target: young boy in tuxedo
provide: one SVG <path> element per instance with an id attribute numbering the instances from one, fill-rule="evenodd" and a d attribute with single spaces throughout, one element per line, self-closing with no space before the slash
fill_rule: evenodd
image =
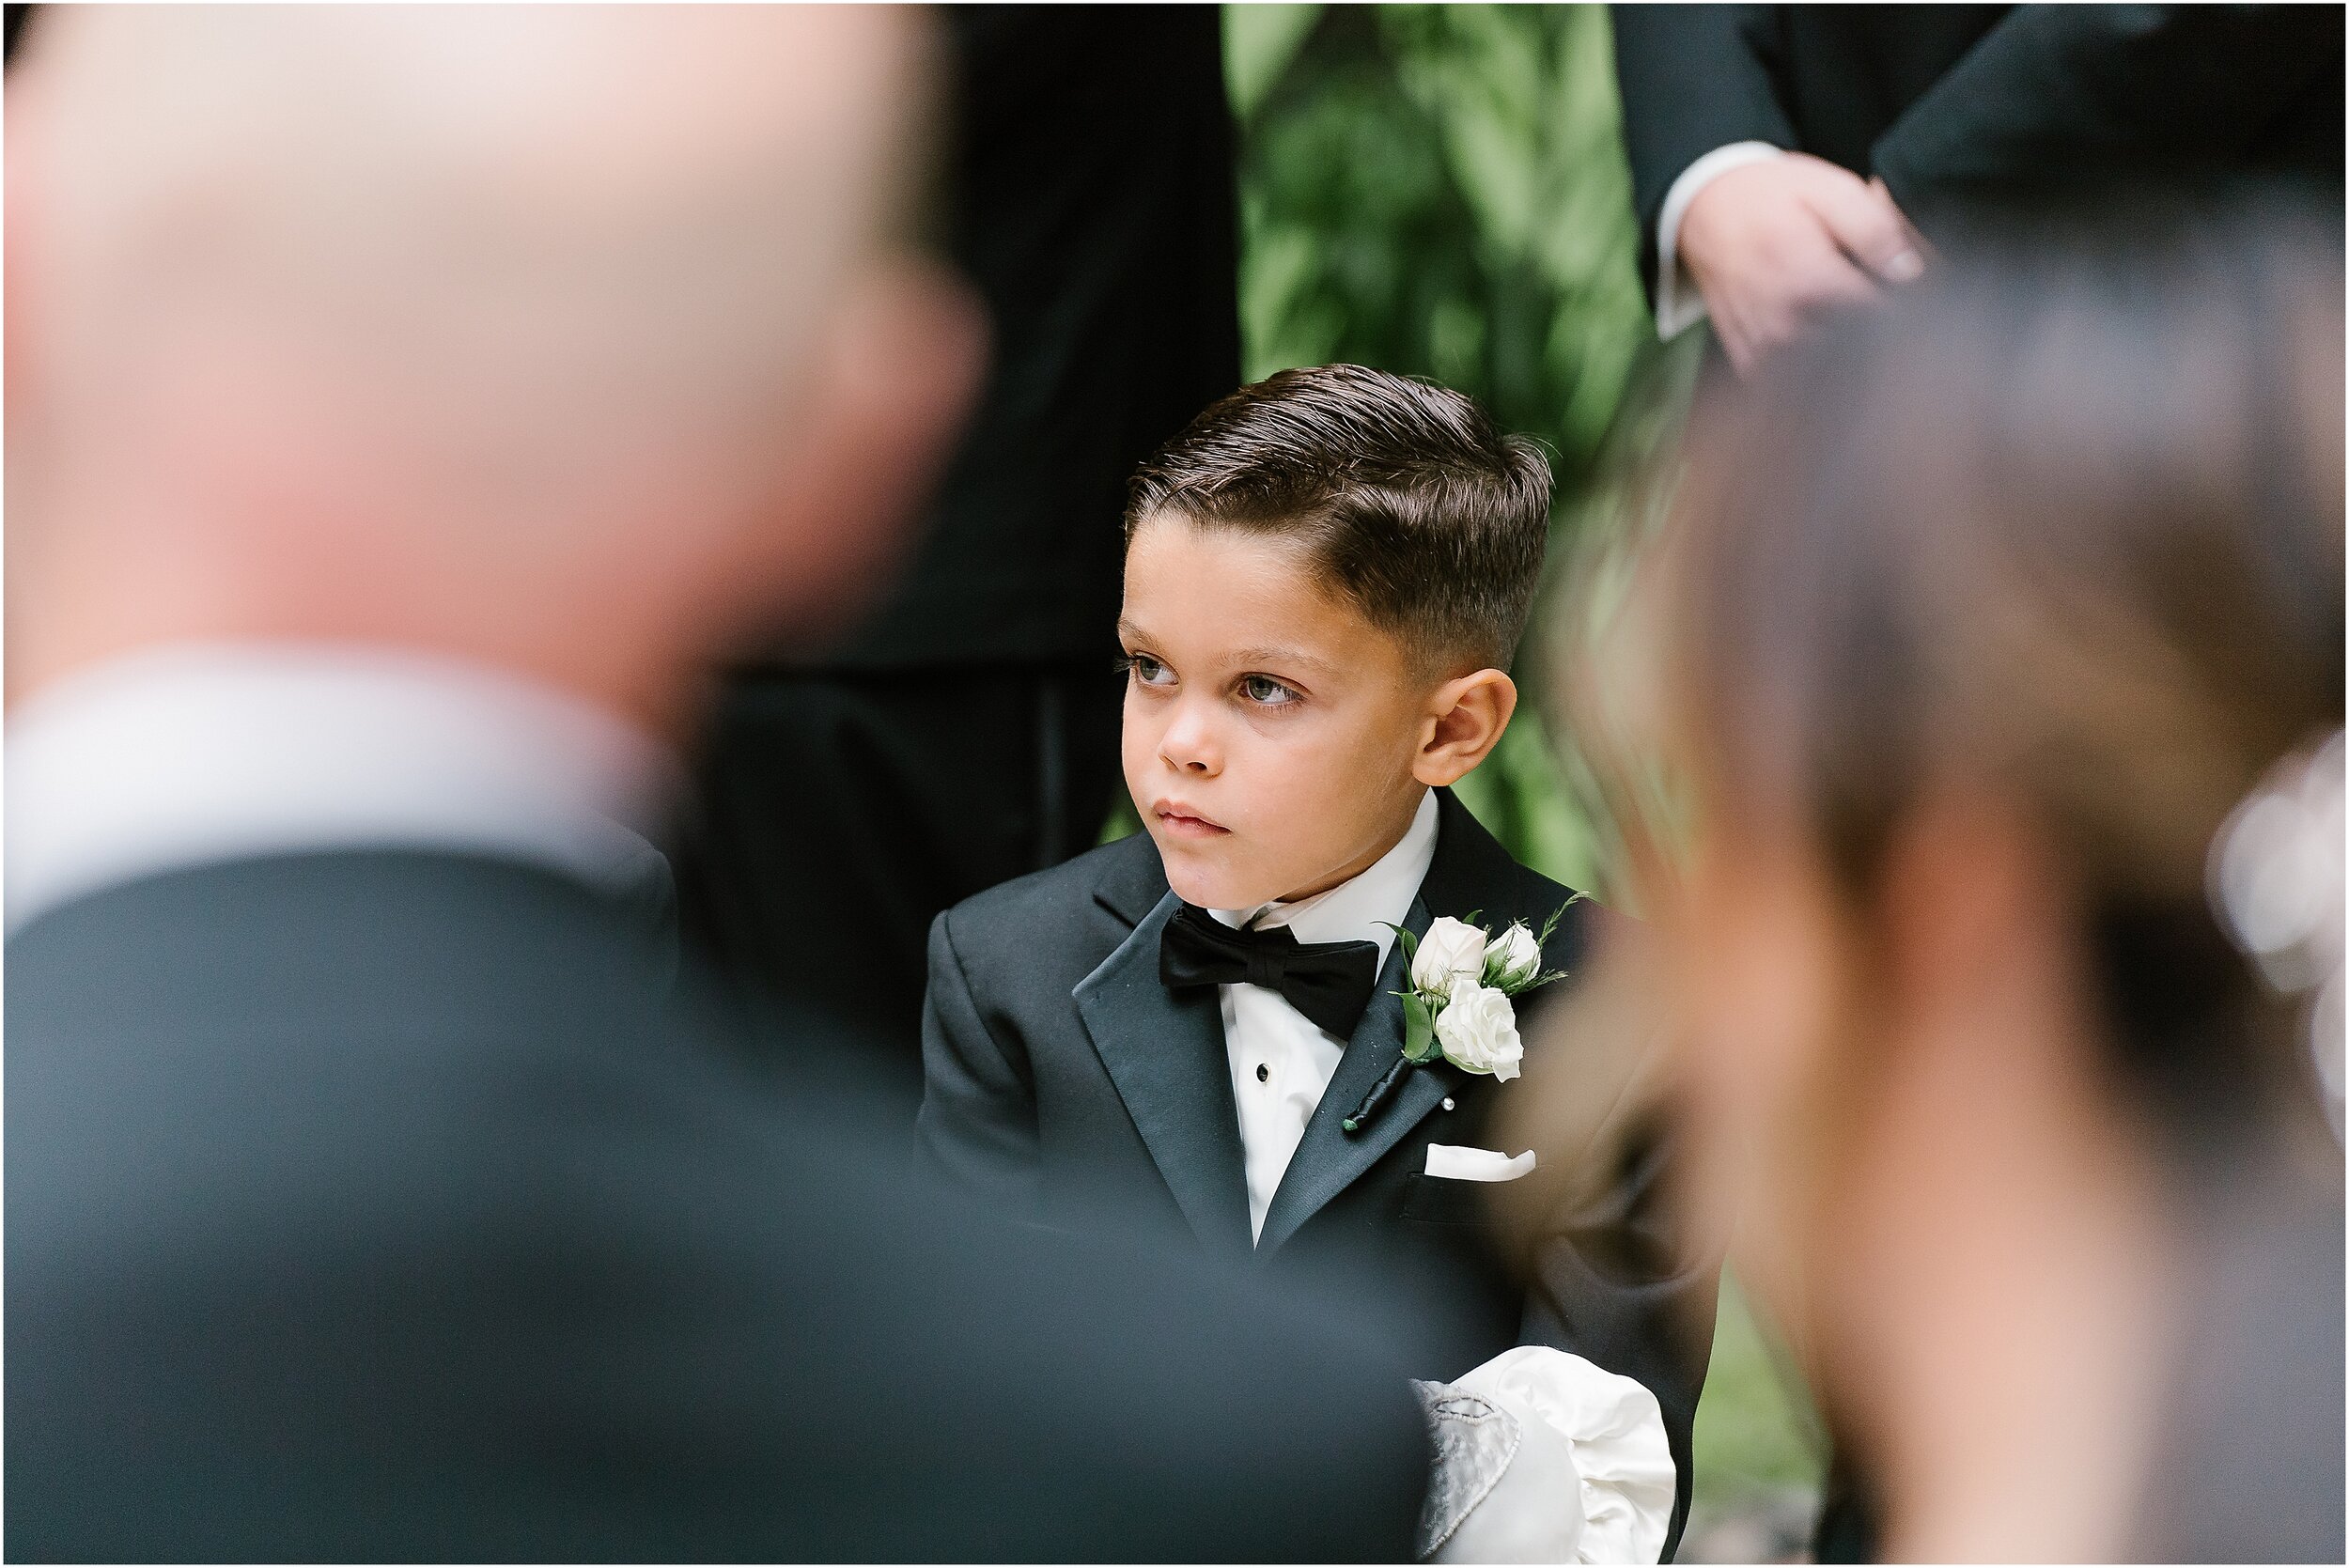
<path id="1" fill-rule="evenodd" d="M 1578 1042 L 1539 1029 L 1540 1009 L 1566 986 L 1467 1002 L 1474 980 L 1530 973 L 1531 937 L 1561 910 L 1536 967 L 1575 975 L 1608 916 L 1511 858 L 1448 790 L 1498 743 L 1518 698 L 1506 669 L 1527 621 L 1546 544 L 1550 482 L 1545 458 L 1455 393 L 1358 365 L 1286 371 L 1218 401 L 1138 474 L 1126 518 L 1124 775 L 1147 831 L 960 903 L 931 927 L 922 1141 L 949 1174 L 1013 1211 L 1059 1225 L 1163 1221 L 1211 1253 L 1278 1270 L 1346 1269 L 1407 1309 L 1414 1364 L 1542 1420 L 1570 1441 L 1581 1480 L 1583 1560 L 1656 1559 L 1677 1536 L 1688 1492 L 1688 1434 L 1709 1345 L 1714 1270 L 1668 1240 L 1652 1152 L 1514 1243 L 1487 1213 L 1497 1183 L 1529 1173 L 1536 1153 L 1505 1148 L 1497 1122 L 1517 1076 L 1576 1075 Z M 1522 950 L 1482 962 L 1468 919 Z M 1445 991 L 1447 956 L 1470 970 Z"/>

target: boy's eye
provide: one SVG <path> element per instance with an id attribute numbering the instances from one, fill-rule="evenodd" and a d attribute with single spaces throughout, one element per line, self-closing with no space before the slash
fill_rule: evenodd
<path id="1" fill-rule="evenodd" d="M 1241 690 L 1249 701 L 1259 706 L 1283 706 L 1299 700 L 1296 691 L 1273 678 L 1258 675 L 1242 677 Z"/>
<path id="2" fill-rule="evenodd" d="M 1171 672 L 1163 662 L 1146 655 L 1135 654 L 1128 658 L 1128 666 L 1134 678 L 1143 685 L 1161 685 L 1171 679 Z"/>

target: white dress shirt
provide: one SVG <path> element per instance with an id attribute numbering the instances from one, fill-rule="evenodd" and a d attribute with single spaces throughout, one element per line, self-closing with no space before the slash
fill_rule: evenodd
<path id="1" fill-rule="evenodd" d="M 405 847 L 486 853 L 551 868 L 649 908 L 673 903 L 668 864 L 649 837 L 681 773 L 664 747 L 614 716 L 547 688 L 462 661 L 354 643 L 190 643 L 140 650 L 66 677 L 24 702 L 6 722 L 5 896 L 8 930 L 83 895 L 150 875 L 261 855 L 328 849 Z"/>
<path id="2" fill-rule="evenodd" d="M 1243 983 L 1219 986 L 1225 1043 L 1239 1123 L 1253 1236 L 1259 1236 L 1270 1202 L 1344 1053 L 1346 1042 L 1306 1019 L 1275 989 Z M 1293 903 L 1272 902 L 1248 909 L 1208 911 L 1230 927 L 1286 927 L 1300 944 L 1372 940 L 1382 967 L 1394 936 L 1381 922 L 1401 925 L 1434 857 L 1439 812 L 1436 796 L 1428 791 L 1402 839 L 1368 869 L 1336 887 Z"/>

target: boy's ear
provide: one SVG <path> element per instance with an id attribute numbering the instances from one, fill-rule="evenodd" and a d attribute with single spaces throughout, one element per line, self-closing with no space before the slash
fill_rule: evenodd
<path id="1" fill-rule="evenodd" d="M 1478 766 L 1498 742 L 1514 714 L 1518 693 L 1509 675 L 1488 667 L 1445 682 L 1432 692 L 1423 723 L 1423 738 L 1412 768 L 1414 777 L 1432 787 L 1451 784 Z"/>

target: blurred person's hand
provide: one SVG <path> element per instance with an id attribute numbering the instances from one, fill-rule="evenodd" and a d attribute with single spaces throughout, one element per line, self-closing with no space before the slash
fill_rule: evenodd
<path id="1" fill-rule="evenodd" d="M 1794 337 L 1824 311 L 1874 299 L 1882 284 L 1902 284 L 1921 275 L 1924 247 L 1880 182 L 1868 181 L 1832 163 L 1797 151 L 1728 170 L 1705 183 L 1689 203 L 1679 228 L 1675 254 L 1703 296 L 1720 344 L 1740 374 L 1747 373 L 1771 349 Z"/>

